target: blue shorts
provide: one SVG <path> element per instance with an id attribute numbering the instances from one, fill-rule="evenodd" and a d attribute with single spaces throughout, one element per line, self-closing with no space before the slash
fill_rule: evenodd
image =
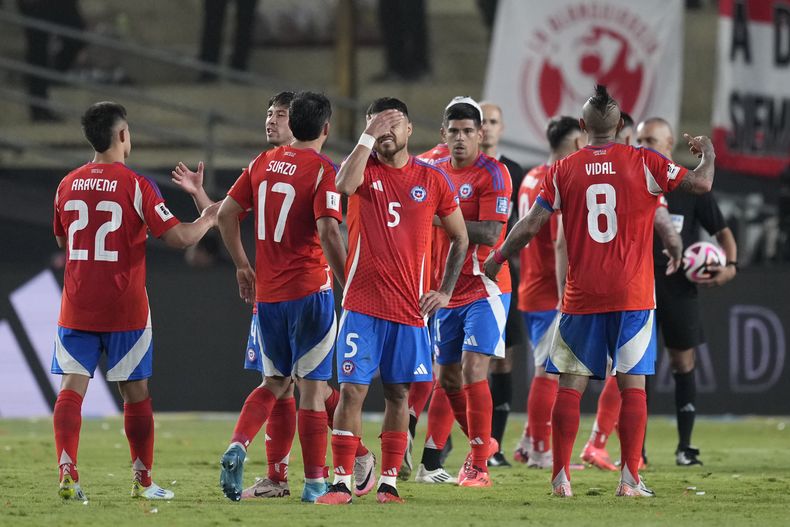
<path id="1" fill-rule="evenodd" d="M 545 371 L 552 373 L 565 373 L 588 376 L 598 379 L 604 379 L 610 371 L 641 375 L 652 375 L 655 371 L 656 349 L 654 310 L 642 310 L 580 315 L 561 314 L 558 331 L 555 332 Z"/>
<path id="2" fill-rule="evenodd" d="M 336 333 L 336 317 L 332 289 L 315 293 L 296 300 L 257 304 L 257 328 L 253 321 L 251 333 L 258 329 L 260 335 L 257 359 L 262 365 L 264 376 L 295 377 L 311 380 L 329 380 L 332 376 L 332 353 L 334 348 Z"/>
<path id="3" fill-rule="evenodd" d="M 455 308 L 440 309 L 435 316 L 434 329 L 437 351 L 437 363 L 441 365 L 460 363 L 464 351 L 479 353 L 500 358 L 504 357 L 505 349 L 504 333 L 511 295 L 508 293 L 478 300 Z"/>
<path id="4" fill-rule="evenodd" d="M 253 310 L 245 355 L 244 368 L 257 371 L 263 374 L 263 368 L 261 336 L 260 326 L 257 314 L 257 305 Z"/>
<path id="5" fill-rule="evenodd" d="M 151 327 L 136 330 L 113 332 L 94 332 L 71 329 L 58 326 L 51 369 L 52 374 L 78 374 L 92 378 L 102 352 L 107 354 L 107 367 L 106 380 L 111 381 L 129 381 L 146 379 L 152 376 L 152 359 L 153 347 Z"/>
<path id="6" fill-rule="evenodd" d="M 415 382 L 432 382 L 432 359 L 429 334 L 427 326 L 414 326 L 398 323 L 351 311 L 345 310 L 342 315 L 339 328 L 337 362 L 339 383 L 369 384 L 378 370 L 384 384 L 401 384 Z"/>
<path id="7" fill-rule="evenodd" d="M 557 317 L 558 310 L 547 310 L 545 311 L 522 312 L 524 322 L 528 332 L 530 344 L 533 353 L 534 365 L 537 367 L 545 367 L 553 337 L 553 332 L 549 330 L 554 328 Z"/>

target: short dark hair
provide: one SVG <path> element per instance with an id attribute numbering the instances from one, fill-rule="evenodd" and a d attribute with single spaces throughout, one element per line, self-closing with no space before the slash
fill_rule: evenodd
<path id="1" fill-rule="evenodd" d="M 293 98 L 289 106 L 289 126 L 295 139 L 302 141 L 309 141 L 317 139 L 321 134 L 323 127 L 329 120 L 332 113 L 331 104 L 328 98 L 323 94 L 305 91 L 296 94 Z"/>
<path id="2" fill-rule="evenodd" d="M 631 127 L 632 128 L 634 127 L 635 123 L 632 117 L 627 113 L 623 111 L 621 111 L 621 118 L 623 119 L 624 123 L 624 124 L 623 128 L 627 128 Z"/>
<path id="3" fill-rule="evenodd" d="M 102 101 L 91 105 L 85 112 L 81 118 L 81 124 L 84 135 L 96 152 L 102 153 L 108 150 L 112 146 L 113 130 L 118 121 L 125 121 L 127 114 L 125 108 L 121 105 L 117 103 L 109 101 Z"/>
<path id="4" fill-rule="evenodd" d="M 294 92 L 290 91 L 283 91 L 276 94 L 269 99 L 267 108 L 274 106 L 282 106 L 289 107 L 290 104 L 294 97 Z"/>
<path id="5" fill-rule="evenodd" d="M 445 110 L 444 119 L 445 126 L 450 120 L 464 120 L 468 119 L 474 121 L 477 128 L 480 128 L 482 124 L 480 114 L 477 108 L 467 103 L 458 103 L 451 106 Z"/>
<path id="6" fill-rule="evenodd" d="M 560 116 L 551 119 L 547 125 L 546 134 L 551 150 L 557 150 L 562 144 L 565 139 L 574 131 L 581 131 L 580 125 L 577 119 L 569 116 Z"/>
<path id="7" fill-rule="evenodd" d="M 371 103 L 366 112 L 367 117 L 386 110 L 393 109 L 398 110 L 408 118 L 409 118 L 407 105 L 397 98 L 389 97 L 383 97 L 375 100 Z"/>

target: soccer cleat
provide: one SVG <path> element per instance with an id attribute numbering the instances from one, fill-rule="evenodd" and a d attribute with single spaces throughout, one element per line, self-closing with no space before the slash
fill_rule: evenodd
<path id="1" fill-rule="evenodd" d="M 399 496 L 396 488 L 388 484 L 382 483 L 377 490 L 376 498 L 378 503 L 394 503 L 401 504 L 405 503 L 405 500 Z"/>
<path id="2" fill-rule="evenodd" d="M 326 493 L 316 499 L 314 503 L 321 505 L 344 505 L 352 503 L 352 497 L 351 492 L 344 483 L 335 484 L 329 485 Z"/>
<path id="3" fill-rule="evenodd" d="M 655 492 L 645 486 L 644 480 L 640 479 L 639 483 L 635 485 L 621 481 L 616 491 L 615 495 L 619 497 L 655 497 Z"/>
<path id="4" fill-rule="evenodd" d="M 529 452 L 531 448 L 531 439 L 527 436 L 522 436 L 517 445 L 514 451 L 513 456 L 515 461 L 521 463 L 527 463 L 529 458 Z"/>
<path id="5" fill-rule="evenodd" d="M 86 501 L 87 498 L 83 492 L 79 483 L 74 481 L 70 474 L 64 472 L 63 478 L 60 482 L 58 495 L 65 500 L 73 500 Z"/>
<path id="6" fill-rule="evenodd" d="M 224 494 L 233 501 L 240 501 L 242 496 L 243 469 L 246 452 L 240 443 L 233 443 L 228 448 L 223 455 L 221 459 L 221 466 L 220 485 Z"/>
<path id="7" fill-rule="evenodd" d="M 502 452 L 498 452 L 489 458 L 487 463 L 489 467 L 506 467 L 504 468 L 512 467 L 511 463 L 507 460 Z"/>
<path id="8" fill-rule="evenodd" d="M 553 462 L 553 455 L 551 450 L 544 452 L 539 452 L 531 449 L 528 456 L 527 467 L 530 468 L 545 469 L 552 468 Z"/>
<path id="9" fill-rule="evenodd" d="M 406 450 L 404 454 L 404 458 L 401 465 L 400 470 L 397 477 L 403 481 L 408 481 L 410 476 L 412 472 L 413 464 L 412 454 L 413 446 L 413 437 L 411 433 L 407 432 L 408 441 Z"/>
<path id="10" fill-rule="evenodd" d="M 700 453 L 699 449 L 690 446 L 688 447 L 678 447 L 675 453 L 676 455 L 676 465 L 681 466 L 703 465 L 702 461 L 698 459 Z"/>
<path id="11" fill-rule="evenodd" d="M 470 464 L 463 472 L 463 478 L 459 480 L 458 485 L 462 487 L 490 487 L 492 484 L 489 474 L 478 467 Z"/>
<path id="12" fill-rule="evenodd" d="M 587 442 L 580 457 L 584 462 L 603 470 L 607 470 L 614 471 L 619 470 L 612 462 L 608 453 L 605 448 L 596 448 L 592 443 Z"/>
<path id="13" fill-rule="evenodd" d="M 444 468 L 440 467 L 433 470 L 429 470 L 425 468 L 424 464 L 421 463 L 418 468 L 415 477 L 415 482 L 422 483 L 450 483 L 454 484 L 457 483 L 457 479 L 449 474 Z"/>
<path id="14" fill-rule="evenodd" d="M 570 482 L 568 478 L 564 468 L 555 476 L 552 482 L 552 495 L 559 497 L 572 497 L 573 495 Z"/>
<path id="15" fill-rule="evenodd" d="M 467 468 L 472 466 L 472 452 L 470 451 L 465 460 L 464 463 L 459 471 L 457 478 L 459 482 L 463 479 L 463 475 Z M 491 437 L 489 443 L 489 458 L 495 454 L 499 452 L 499 443 L 495 438 Z"/>
<path id="16" fill-rule="evenodd" d="M 317 482 L 305 483 L 301 497 L 301 502 L 314 503 L 321 496 L 326 494 L 328 487 L 327 483 L 323 481 Z"/>
<path id="17" fill-rule="evenodd" d="M 375 475 L 376 459 L 373 453 L 369 451 L 366 455 L 355 458 L 354 469 L 353 468 L 355 486 L 354 491 L 354 495 L 358 497 L 364 496 L 370 492 L 375 484 Z"/>
<path id="18" fill-rule="evenodd" d="M 150 486 L 144 488 L 138 479 L 135 479 L 132 486 L 131 495 L 134 498 L 143 498 L 149 500 L 170 500 L 174 498 L 174 494 L 171 490 L 164 489 L 152 482 Z"/>
<path id="19" fill-rule="evenodd" d="M 289 486 L 287 481 L 274 481 L 268 478 L 257 479 L 254 485 L 243 490 L 241 494 L 241 499 L 268 498 L 278 498 L 290 496 Z"/>

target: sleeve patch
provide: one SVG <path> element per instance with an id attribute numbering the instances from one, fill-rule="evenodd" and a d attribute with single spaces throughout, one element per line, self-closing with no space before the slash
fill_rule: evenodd
<path id="1" fill-rule="evenodd" d="M 673 163 L 669 163 L 667 169 L 667 176 L 668 180 L 673 180 L 677 177 L 679 173 L 681 168 L 680 166 Z"/>
<path id="2" fill-rule="evenodd" d="M 164 202 L 155 205 L 155 210 L 164 223 L 175 216 L 169 211 Z"/>
<path id="3" fill-rule="evenodd" d="M 336 192 L 330 191 L 326 191 L 326 208 L 340 212 L 340 194 Z"/>
<path id="4" fill-rule="evenodd" d="M 496 203 L 496 212 L 499 214 L 508 214 L 509 208 L 509 199 L 506 197 L 498 197 Z"/>

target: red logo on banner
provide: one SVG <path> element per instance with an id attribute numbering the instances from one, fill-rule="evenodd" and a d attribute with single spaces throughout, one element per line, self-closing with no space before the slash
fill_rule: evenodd
<path id="1" fill-rule="evenodd" d="M 547 119 L 560 114 L 576 116 L 580 114 L 580 108 L 591 94 L 595 84 L 604 84 L 626 112 L 641 116 L 650 95 L 651 84 L 656 72 L 651 56 L 658 46 L 655 36 L 647 23 L 636 14 L 624 7 L 604 4 L 576 4 L 563 9 L 547 17 L 546 29 L 535 32 L 529 43 L 530 52 L 523 67 L 521 93 L 522 105 L 528 121 L 537 133 L 542 135 Z"/>

